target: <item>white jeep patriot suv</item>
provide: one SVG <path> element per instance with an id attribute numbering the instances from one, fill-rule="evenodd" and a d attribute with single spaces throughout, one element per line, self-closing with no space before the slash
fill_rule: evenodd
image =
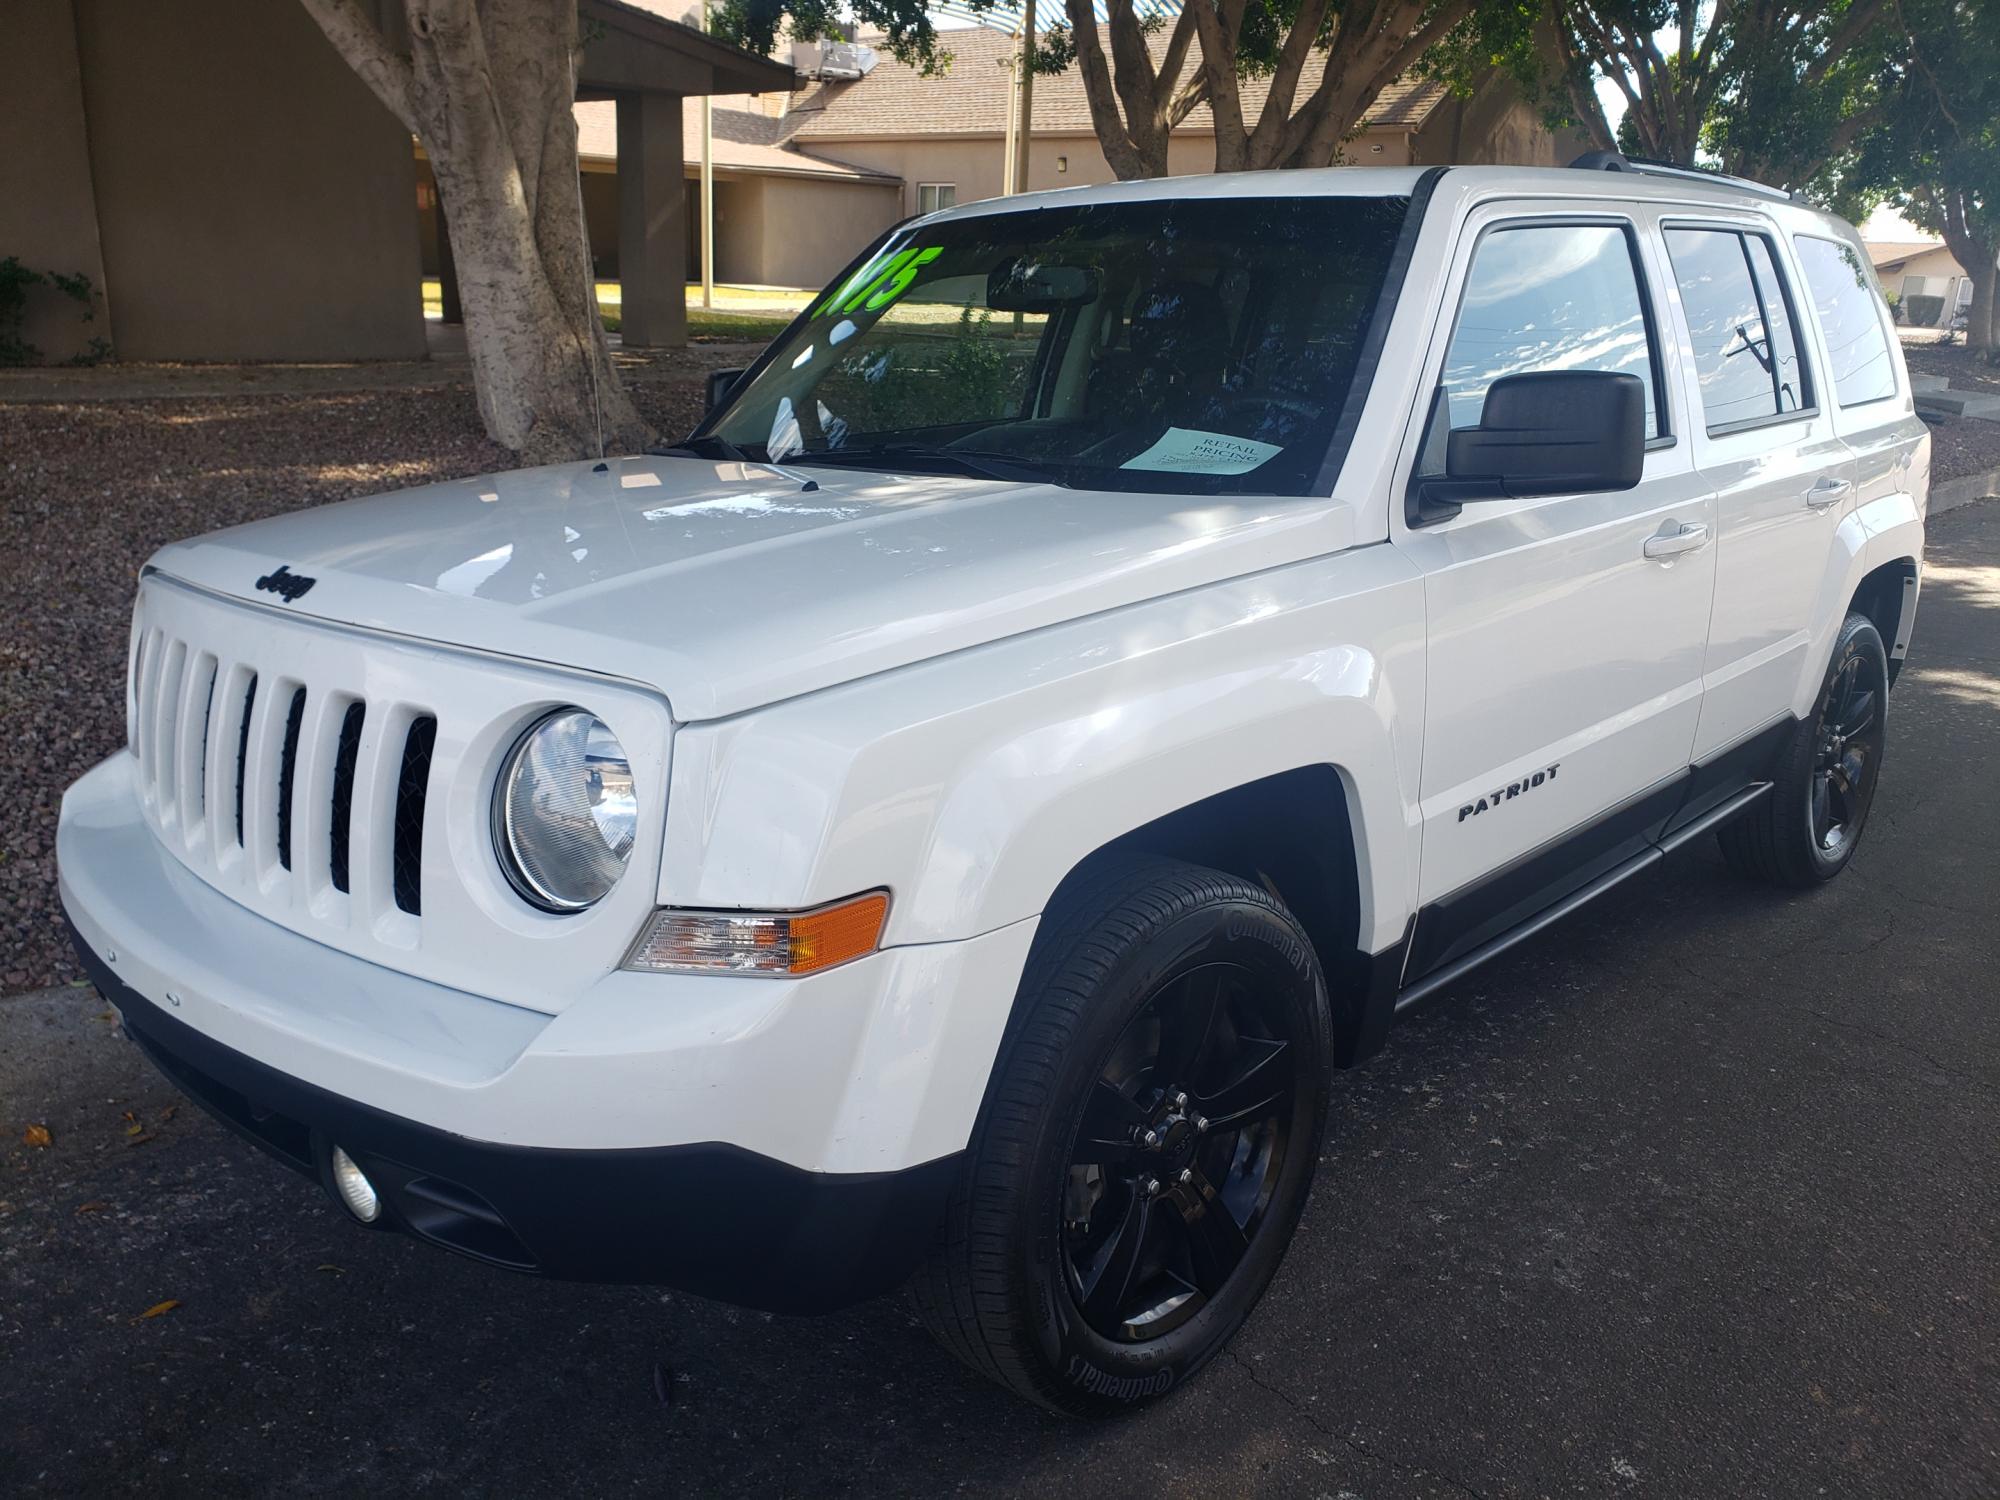
<path id="1" fill-rule="evenodd" d="M 1369 1058 L 1400 1011 L 1709 829 L 1747 874 L 1811 887 L 1851 859 L 1881 771 L 1888 690 L 1911 640 L 1930 456 L 1885 307 L 1851 228 L 1763 188 L 1607 159 L 1608 170 L 1342 170 L 1161 180 L 977 203 L 896 226 L 723 390 L 695 435 L 666 452 L 488 476 L 288 515 L 166 548 L 143 570 L 130 648 L 130 744 L 68 790 L 59 837 L 62 895 L 84 962 L 136 1041 L 177 1085 L 371 1223 L 522 1272 L 658 1283 L 781 1312 L 840 1306 L 914 1280 L 922 1313 L 954 1353 L 1036 1402 L 1091 1414 L 1161 1394 L 1212 1358 L 1270 1283 L 1308 1195 L 1335 1070 Z"/>

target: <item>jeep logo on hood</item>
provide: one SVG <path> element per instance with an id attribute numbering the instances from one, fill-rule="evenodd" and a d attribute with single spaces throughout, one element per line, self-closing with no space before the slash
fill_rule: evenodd
<path id="1" fill-rule="evenodd" d="M 292 574 L 286 565 L 280 565 L 276 570 L 256 580 L 255 587 L 259 590 L 272 592 L 279 595 L 288 603 L 294 602 L 312 588 L 316 582 L 315 578 Z"/>

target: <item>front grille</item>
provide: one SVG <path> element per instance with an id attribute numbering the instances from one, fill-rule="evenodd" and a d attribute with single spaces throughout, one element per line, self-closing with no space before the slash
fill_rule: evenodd
<path id="1" fill-rule="evenodd" d="M 415 705 L 369 701 L 342 682 L 311 683 L 224 656 L 154 626 L 144 629 L 134 651 L 132 747 L 155 826 L 188 864 L 217 875 L 244 864 L 256 882 L 291 876 L 310 902 L 319 891 L 350 899 L 366 896 L 369 912 L 397 910 L 415 916 L 421 914 L 423 819 L 437 725 L 433 714 Z"/>
<path id="2" fill-rule="evenodd" d="M 164 859 L 246 912 L 333 950 L 459 992 L 552 1015 L 616 969 L 625 947 L 654 907 L 673 721 L 665 702 L 650 692 L 555 667 L 340 623 L 281 604 L 234 599 L 151 571 L 142 580 L 131 643 L 127 696 L 130 755 L 121 758 L 142 818 Z M 494 761 L 550 705 L 570 702 L 606 719 L 644 773 L 648 789 L 631 871 L 589 915 L 558 922 L 518 901 L 493 857 L 487 821 Z M 246 559 L 243 577 L 267 574 L 278 560 Z M 282 986 L 286 975 L 256 976 Z"/>
<path id="3" fill-rule="evenodd" d="M 397 788 L 392 872 L 395 904 L 402 910 L 413 915 L 421 914 L 421 880 L 424 820 L 432 756 L 438 727 L 434 717 L 424 716 L 413 721 L 405 740 Z"/>
<path id="4" fill-rule="evenodd" d="M 350 892 L 351 822 L 355 771 L 366 714 L 366 704 L 356 701 L 349 704 L 343 716 L 335 760 L 330 831 L 330 870 L 333 888 L 344 893 Z"/>

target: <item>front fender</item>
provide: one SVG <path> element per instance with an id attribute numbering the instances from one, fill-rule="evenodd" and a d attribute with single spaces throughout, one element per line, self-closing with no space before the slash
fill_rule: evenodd
<path id="1" fill-rule="evenodd" d="M 1297 767 L 1331 763 L 1341 773 L 1356 841 L 1362 944 L 1377 951 L 1400 937 L 1416 891 L 1418 777 L 1424 689 L 1422 583 L 1395 549 L 1381 544 L 1221 583 L 965 651 L 720 722 L 687 726 L 675 742 L 660 902 L 689 908 L 802 907 L 886 884 L 892 891 L 887 946 L 960 940 L 1036 915 L 1076 863 L 1126 832 L 1207 796 Z"/>

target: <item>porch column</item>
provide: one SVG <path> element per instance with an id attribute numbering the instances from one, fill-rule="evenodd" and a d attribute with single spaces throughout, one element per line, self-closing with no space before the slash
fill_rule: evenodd
<path id="1" fill-rule="evenodd" d="M 621 285 L 623 342 L 630 347 L 680 346 L 686 344 L 686 237 L 681 97 L 674 94 L 651 91 L 619 94 L 616 99 L 619 212 L 619 273 Z"/>

